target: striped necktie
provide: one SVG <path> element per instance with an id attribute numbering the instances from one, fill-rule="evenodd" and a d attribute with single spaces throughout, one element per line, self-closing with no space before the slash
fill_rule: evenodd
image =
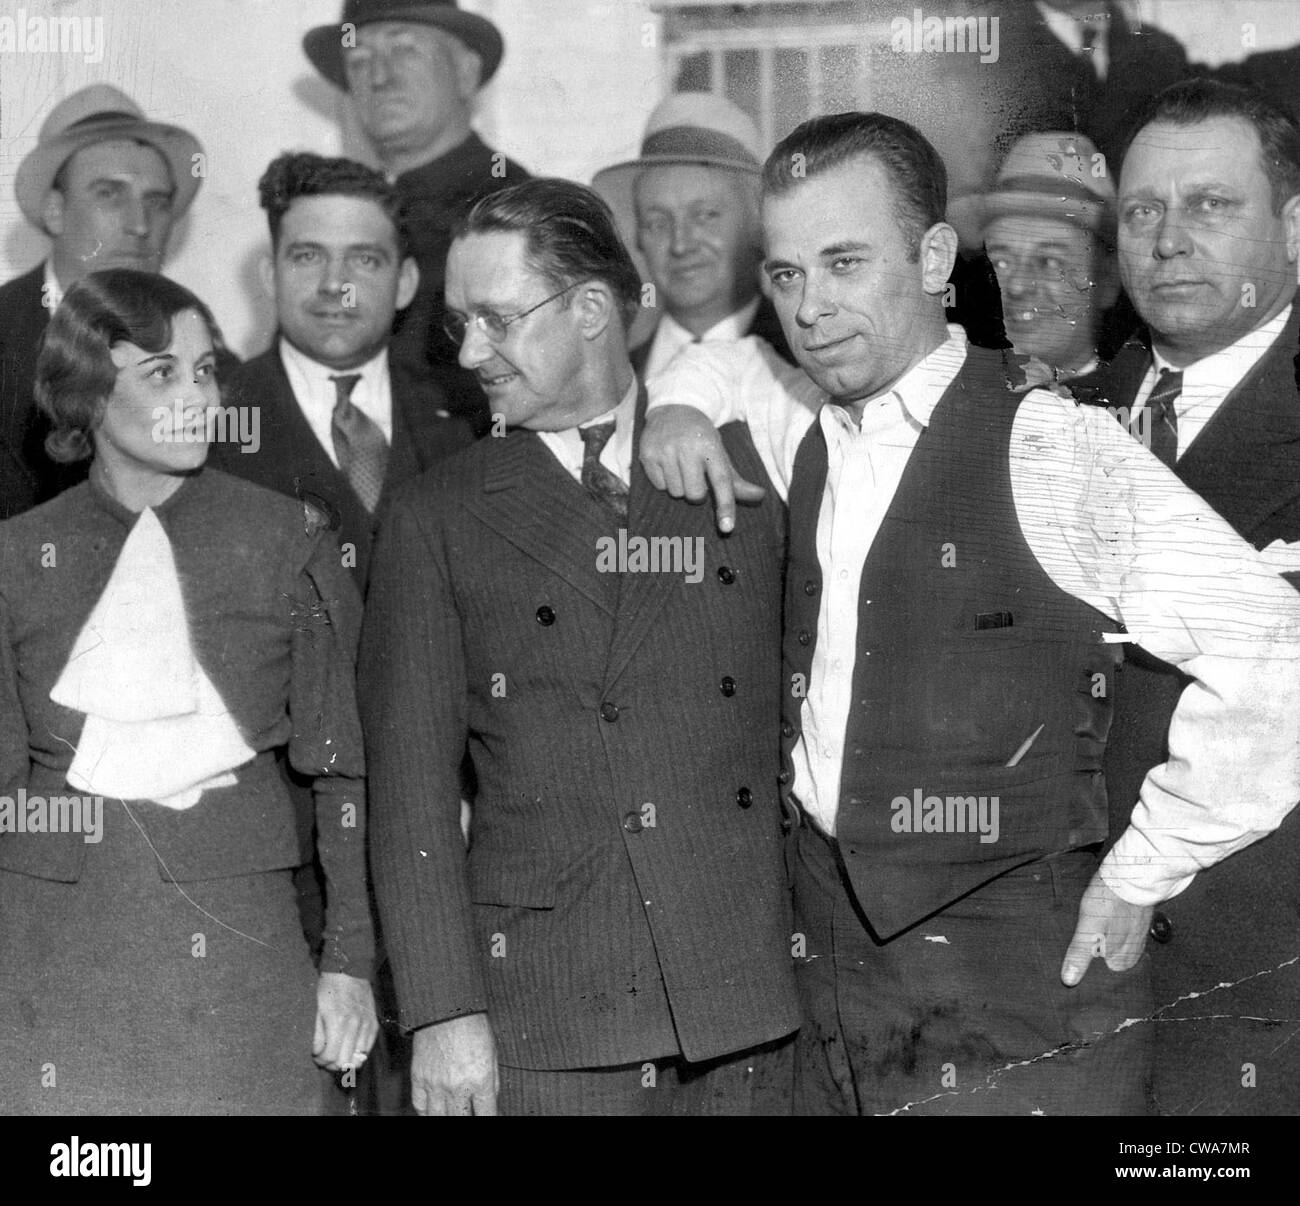
<path id="1" fill-rule="evenodd" d="M 584 445 L 584 453 L 581 474 L 581 483 L 594 498 L 608 508 L 622 524 L 626 524 L 628 515 L 628 487 L 612 472 L 602 464 L 599 458 L 605 446 L 614 433 L 616 425 L 614 419 L 604 423 L 578 429 Z"/>
<path id="2" fill-rule="evenodd" d="M 336 392 L 336 402 L 331 421 L 331 435 L 339 466 L 368 512 L 374 513 L 382 493 L 389 451 L 388 443 L 379 427 L 352 403 L 351 394 L 361 374 L 331 376 Z"/>
<path id="3" fill-rule="evenodd" d="M 1181 371 L 1162 369 L 1155 386 L 1147 400 L 1146 407 L 1149 413 L 1150 441 L 1151 451 L 1166 465 L 1173 468 L 1177 462 L 1178 446 L 1177 415 L 1174 402 L 1181 394 L 1183 375 Z"/>

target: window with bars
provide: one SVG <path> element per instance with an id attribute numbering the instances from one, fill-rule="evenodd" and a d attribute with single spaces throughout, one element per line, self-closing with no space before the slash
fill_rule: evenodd
<path id="1" fill-rule="evenodd" d="M 890 35 L 888 20 L 864 18 L 861 3 L 714 4 L 664 3 L 665 52 L 673 90 L 713 91 L 734 101 L 754 118 L 766 145 L 771 146 L 810 115 L 871 106 L 873 87 L 872 48 Z"/>

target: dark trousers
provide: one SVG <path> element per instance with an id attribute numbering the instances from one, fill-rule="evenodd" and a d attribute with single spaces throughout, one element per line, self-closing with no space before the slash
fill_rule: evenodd
<path id="1" fill-rule="evenodd" d="M 1091 852 L 1078 851 L 1046 858 L 1002 876 L 889 942 L 878 942 L 854 898 L 835 843 L 806 826 L 798 832 L 794 877 L 796 929 L 807 945 L 795 968 L 806 1020 L 796 1046 L 796 1114 L 1139 1114 L 1145 1112 L 1152 1028 L 1148 1022 L 1125 1027 L 1126 1020 L 1148 1018 L 1152 1008 L 1147 956 L 1130 972 L 1116 974 L 1096 959 L 1079 986 L 1067 989 L 1059 980 L 1060 967 L 1076 924 L 1078 903 L 1098 861 Z"/>
<path id="2" fill-rule="evenodd" d="M 756 1116 L 789 1115 L 791 1111 L 794 1042 L 793 1036 L 749 1050 L 693 1064 L 677 1056 L 610 1068 L 563 1070 L 522 1069 L 501 1065 L 498 1109 L 501 1114 L 543 1116 Z"/>

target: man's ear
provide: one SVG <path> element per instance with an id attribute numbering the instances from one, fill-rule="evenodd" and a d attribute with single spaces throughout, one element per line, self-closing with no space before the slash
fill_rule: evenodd
<path id="1" fill-rule="evenodd" d="M 407 256 L 402 262 L 399 272 L 395 309 L 400 312 L 410 305 L 419 287 L 420 277 L 418 265 L 413 257 Z"/>
<path id="2" fill-rule="evenodd" d="M 1289 199 L 1284 205 L 1281 212 L 1286 236 L 1287 259 L 1289 263 L 1295 265 L 1300 259 L 1300 193 Z"/>
<path id="3" fill-rule="evenodd" d="M 64 212 L 65 200 L 62 192 L 55 188 L 51 188 L 46 195 L 42 211 L 43 224 L 47 233 L 53 237 L 60 237 L 64 231 Z"/>
<path id="4" fill-rule="evenodd" d="M 259 281 L 265 293 L 275 303 L 277 295 L 273 257 L 275 253 L 273 251 L 261 255 L 258 260 L 257 267 Z"/>
<path id="5" fill-rule="evenodd" d="M 458 95 L 467 103 L 471 102 L 481 86 L 483 66 L 481 57 L 462 44 L 458 43 L 453 55 L 455 65 L 457 89 Z"/>
<path id="6" fill-rule="evenodd" d="M 929 228 L 921 238 L 919 253 L 923 289 L 928 294 L 937 295 L 943 292 L 950 278 L 956 259 L 958 244 L 958 236 L 956 230 L 946 222 L 940 222 Z"/>
<path id="7" fill-rule="evenodd" d="M 594 280 L 582 285 L 574 304 L 579 317 L 582 334 L 585 339 L 593 340 L 604 334 L 619 312 L 619 304 L 610 286 L 602 281 Z"/>

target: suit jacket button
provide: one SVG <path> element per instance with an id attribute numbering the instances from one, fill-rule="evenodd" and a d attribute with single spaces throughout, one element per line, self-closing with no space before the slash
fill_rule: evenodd
<path id="1" fill-rule="evenodd" d="M 718 567 L 717 575 L 722 584 L 729 585 L 734 583 L 736 576 L 735 571 L 726 565 Z"/>
<path id="2" fill-rule="evenodd" d="M 736 686 L 734 679 L 729 676 L 724 676 L 720 682 L 720 689 L 723 695 L 727 697 L 735 696 Z"/>
<path id="3" fill-rule="evenodd" d="M 781 728 L 781 733 L 784 738 L 792 738 L 795 734 L 795 730 L 794 725 L 787 721 L 782 723 Z"/>
<path id="4" fill-rule="evenodd" d="M 798 642 L 801 646 L 806 646 L 810 643 L 811 635 L 808 630 L 804 629 L 799 631 L 797 638 Z"/>
<path id="5" fill-rule="evenodd" d="M 601 718 L 606 721 L 612 723 L 618 719 L 619 713 L 618 706 L 608 701 L 601 704 L 599 711 Z"/>
<path id="6" fill-rule="evenodd" d="M 544 605 L 537 609 L 536 616 L 537 622 L 544 626 L 551 626 L 555 621 L 555 613 L 550 606 Z"/>
<path id="7" fill-rule="evenodd" d="M 805 581 L 803 590 L 807 596 L 814 596 L 818 593 L 820 586 L 816 580 L 810 579 Z"/>
<path id="8" fill-rule="evenodd" d="M 635 834 L 641 832 L 643 828 L 643 823 L 640 814 L 636 812 L 627 813 L 623 821 L 623 828 L 629 833 Z"/>
<path id="9" fill-rule="evenodd" d="M 748 809 L 752 804 L 753 800 L 752 793 L 748 787 L 741 786 L 736 793 L 736 800 L 738 805 L 743 809 Z"/>
<path id="10" fill-rule="evenodd" d="M 1162 912 L 1156 912 L 1153 916 L 1149 931 L 1151 938 L 1155 941 L 1162 944 L 1170 942 L 1173 937 L 1173 927 L 1169 918 Z"/>
<path id="11" fill-rule="evenodd" d="M 777 775 L 777 784 L 784 785 L 790 782 L 791 775 L 789 771 L 784 769 Z"/>

